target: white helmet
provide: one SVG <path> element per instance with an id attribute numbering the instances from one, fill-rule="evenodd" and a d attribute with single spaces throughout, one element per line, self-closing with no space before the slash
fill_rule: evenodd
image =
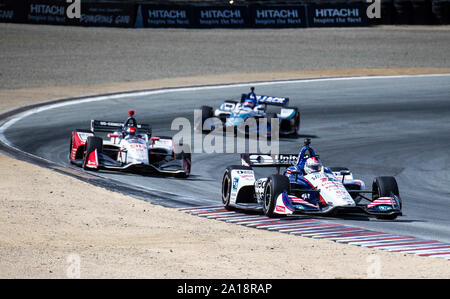
<path id="1" fill-rule="evenodd" d="M 311 157 L 307 159 L 305 164 L 304 169 L 307 174 L 315 173 L 316 172 L 320 172 L 322 169 L 322 164 L 317 157 Z"/>

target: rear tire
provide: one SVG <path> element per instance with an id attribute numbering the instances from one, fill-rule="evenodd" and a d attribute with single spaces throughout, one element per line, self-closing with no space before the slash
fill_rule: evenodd
<path id="1" fill-rule="evenodd" d="M 87 138 L 86 145 L 86 149 L 83 160 L 83 169 L 88 170 L 97 170 L 86 166 L 87 164 L 87 160 L 89 156 L 93 151 L 97 150 L 98 154 L 102 153 L 103 145 L 103 139 L 99 137 L 95 136 L 90 136 Z"/>
<path id="2" fill-rule="evenodd" d="M 199 131 L 204 132 L 203 127 L 205 120 L 214 116 L 214 111 L 212 107 L 208 106 L 201 106 L 202 113 L 201 118 L 201 123 L 199 124 L 196 129 Z M 202 127 L 198 127 L 200 124 L 201 126 Z"/>
<path id="3" fill-rule="evenodd" d="M 72 132 L 72 135 L 70 139 L 70 145 L 69 149 L 68 158 L 70 164 L 73 164 L 73 162 L 71 158 L 73 145 L 73 138 L 74 138 L 73 136 L 74 132 Z"/>
<path id="4" fill-rule="evenodd" d="M 276 201 L 277 197 L 282 193 L 286 191 L 289 192 L 290 188 L 290 183 L 288 178 L 282 175 L 273 175 L 268 178 L 265 189 L 264 194 L 263 210 L 265 215 L 272 218 L 277 216 L 275 213 Z"/>
<path id="5" fill-rule="evenodd" d="M 271 140 L 271 136 L 273 135 L 273 132 L 271 124 L 272 119 L 278 119 L 278 117 L 276 113 L 268 113 L 265 118 L 266 118 L 266 135 L 267 139 Z M 260 127 L 258 130 L 258 134 L 260 134 Z M 270 132 L 270 135 L 267 134 Z M 270 131 L 269 129 L 270 126 Z"/>
<path id="6" fill-rule="evenodd" d="M 294 133 L 292 134 L 293 136 L 297 136 L 300 129 L 300 112 L 298 108 L 296 107 L 294 107 L 296 111 L 296 115 L 294 116 L 295 120 L 294 125 Z"/>

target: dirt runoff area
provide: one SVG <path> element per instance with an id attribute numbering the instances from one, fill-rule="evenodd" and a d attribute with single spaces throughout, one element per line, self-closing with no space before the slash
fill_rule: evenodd
<path id="1" fill-rule="evenodd" d="M 189 215 L 176 210 L 162 207 L 85 183 L 76 179 L 0 154 L 0 278 L 7 278 L 267 278 L 450 278 L 450 264 L 446 260 L 394 253 L 279 233 L 259 230 Z M 391 69 L 360 69 L 297 71 L 273 73 L 215 75 L 126 83 L 120 83 L 83 86 L 10 89 L 0 91 L 0 111 L 10 110 L 15 107 L 57 98 L 130 90 L 189 85 L 338 76 L 450 73 L 450 69 L 412 68 Z"/>

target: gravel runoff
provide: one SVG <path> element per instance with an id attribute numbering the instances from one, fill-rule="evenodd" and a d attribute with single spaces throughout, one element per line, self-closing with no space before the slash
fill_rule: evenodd
<path id="1" fill-rule="evenodd" d="M 387 26 L 368 28 L 294 29 L 224 30 L 150 29 L 122 29 L 13 24 L 0 24 L 0 89 L 45 86 L 87 85 L 114 82 L 141 81 L 163 78 L 230 73 L 270 72 L 284 70 L 325 69 L 372 67 L 450 67 L 450 26 L 419 27 Z"/>

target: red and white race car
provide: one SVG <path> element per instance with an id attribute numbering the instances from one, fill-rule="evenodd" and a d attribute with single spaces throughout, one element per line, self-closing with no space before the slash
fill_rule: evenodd
<path id="1" fill-rule="evenodd" d="M 134 111 L 130 109 L 128 118 L 124 123 L 108 121 L 91 120 L 91 126 L 90 130 L 75 129 L 72 133 L 70 144 L 69 162 L 75 165 L 82 167 L 87 170 L 97 170 L 101 169 L 142 172 L 154 172 L 164 174 L 170 174 L 179 177 L 189 177 L 191 168 L 191 155 L 189 150 L 177 152 L 175 152 L 173 141 L 171 137 L 151 137 L 151 127 L 147 124 L 137 124 L 134 115 Z M 98 133 L 106 135 L 105 139 L 99 136 Z M 188 146 L 182 146 L 178 148 L 188 149 Z"/>

